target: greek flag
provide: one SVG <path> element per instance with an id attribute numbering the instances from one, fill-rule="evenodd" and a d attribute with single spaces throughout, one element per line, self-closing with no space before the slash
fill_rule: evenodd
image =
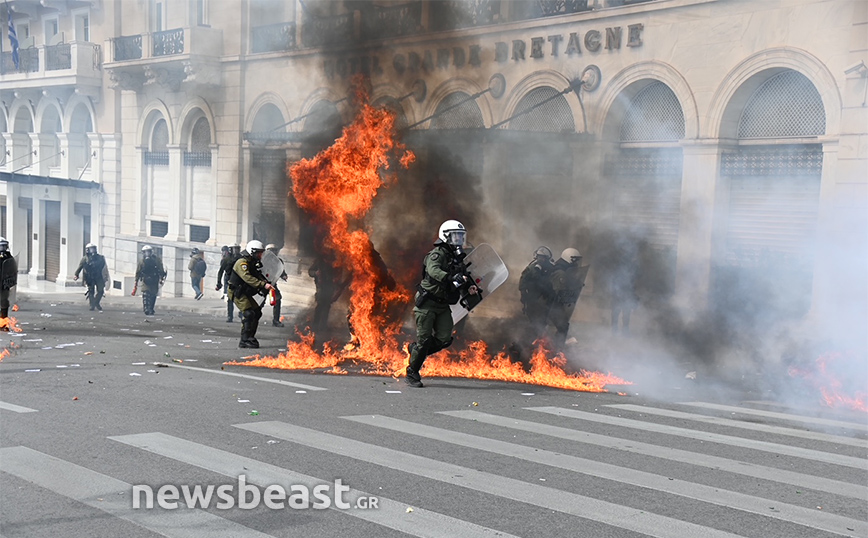
<path id="1" fill-rule="evenodd" d="M 20 62 L 19 57 L 19 44 L 16 31 L 12 19 L 12 12 L 7 1 L 6 3 L 8 20 L 8 31 L 12 54 L 12 59 L 16 69 L 18 71 Z"/>

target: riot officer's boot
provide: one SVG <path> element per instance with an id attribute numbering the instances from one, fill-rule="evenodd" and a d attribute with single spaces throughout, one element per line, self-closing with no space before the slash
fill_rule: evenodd
<path id="1" fill-rule="evenodd" d="M 0 319 L 7 321 L 0 327 L 0 331 L 6 332 L 10 332 L 8 316 L 8 308 L 3 308 L 5 309 L 0 309 Z"/>
<path id="2" fill-rule="evenodd" d="M 421 388 L 425 386 L 422 382 L 420 373 L 421 367 L 425 359 L 425 352 L 426 346 L 414 342 L 410 344 L 409 348 L 410 354 L 409 364 L 406 370 L 406 376 L 405 380 L 408 386 L 415 388 Z"/>

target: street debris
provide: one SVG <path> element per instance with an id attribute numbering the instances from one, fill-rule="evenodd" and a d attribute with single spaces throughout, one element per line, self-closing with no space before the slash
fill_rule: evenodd
<path id="1" fill-rule="evenodd" d="M 305 394 L 308 392 L 305 390 L 296 390 L 295 393 L 300 394 Z"/>
<path id="2" fill-rule="evenodd" d="M 526 396 L 531 396 L 535 395 L 535 393 L 527 392 L 525 393 L 521 393 L 521 395 Z"/>
<path id="3" fill-rule="evenodd" d="M 391 394 L 400 394 L 403 392 L 399 390 L 387 390 L 384 392 Z"/>
<path id="4" fill-rule="evenodd" d="M 413 508 L 409 507 L 407 507 L 406 512 L 407 513 L 412 513 L 414 511 Z"/>
<path id="5" fill-rule="evenodd" d="M 141 376 L 141 374 L 139 373 L 134 372 L 129 374 L 131 376 Z"/>
<path id="6" fill-rule="evenodd" d="M 42 370 L 40 369 L 26 369 L 25 372 L 39 372 Z"/>
<path id="7" fill-rule="evenodd" d="M 248 414 L 252 416 L 256 416 L 260 414 L 259 413 L 257 410 L 252 410 L 252 411 L 248 413 Z"/>
<path id="8" fill-rule="evenodd" d="M 237 402 L 240 403 L 248 403 L 251 401 L 247 399 L 238 399 Z"/>

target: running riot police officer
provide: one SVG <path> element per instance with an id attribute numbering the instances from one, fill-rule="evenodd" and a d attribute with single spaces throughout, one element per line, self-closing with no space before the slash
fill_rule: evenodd
<path id="1" fill-rule="evenodd" d="M 228 285 L 230 277 L 232 273 L 235 262 L 240 258 L 240 246 L 233 244 L 234 245 L 221 247 L 222 256 L 217 276 L 217 283 L 215 290 L 219 291 L 225 286 L 228 295 Z M 227 315 L 226 322 L 229 323 L 233 322 L 234 314 L 234 303 L 231 299 L 227 299 Z"/>
<path id="2" fill-rule="evenodd" d="M 453 320 L 450 305 L 456 304 L 460 300 L 462 289 L 475 296 L 478 290 L 469 277 L 463 262 L 464 255 L 462 250 L 466 239 L 466 230 L 463 224 L 456 220 L 448 220 L 441 225 L 433 248 L 425 257 L 423 263 L 423 277 L 415 296 L 414 315 L 417 333 L 417 340 L 409 345 L 410 357 L 406 372 L 406 382 L 410 387 L 423 388 L 420 371 L 427 356 L 446 348 L 452 343 Z"/>

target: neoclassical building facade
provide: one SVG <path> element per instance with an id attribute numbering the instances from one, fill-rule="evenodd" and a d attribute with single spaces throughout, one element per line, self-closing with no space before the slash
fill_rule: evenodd
<path id="1" fill-rule="evenodd" d="M 164 293 L 187 294 L 185 265 L 192 247 L 204 248 L 215 263 L 221 245 L 256 238 L 276 244 L 295 268 L 313 256 L 311 225 L 292 201 L 285 166 L 327 147 L 353 117 L 350 81 L 359 72 L 369 78 L 372 103 L 395 111 L 402 138 L 420 157 L 405 181 L 427 186 L 429 197 L 402 190 L 406 212 L 371 217 L 372 237 L 396 241 L 386 227 L 415 231 L 414 223 L 457 218 L 472 222 L 471 239 L 496 245 L 516 278 L 537 246 L 578 247 L 592 267 L 578 319 L 603 321 L 607 294 L 606 273 L 617 256 L 631 251 L 641 276 L 643 301 L 673 307 L 687 317 L 708 307 L 770 309 L 783 318 L 866 320 L 868 249 L 868 67 L 868 4 L 859 0 L 755 0 L 423 1 L 344 2 L 164 0 L 43 3 L 17 0 L 10 2 L 19 39 L 27 32 L 15 69 L 4 30 L 0 80 L 2 144 L 7 159 L 0 167 L 3 227 L 30 278 L 68 285 L 85 242 L 96 242 L 110 261 L 118 290 L 127 288 L 143 243 L 159 249 L 170 274 Z M 517 294 L 503 293 L 493 304 L 499 310 L 516 308 Z"/>

